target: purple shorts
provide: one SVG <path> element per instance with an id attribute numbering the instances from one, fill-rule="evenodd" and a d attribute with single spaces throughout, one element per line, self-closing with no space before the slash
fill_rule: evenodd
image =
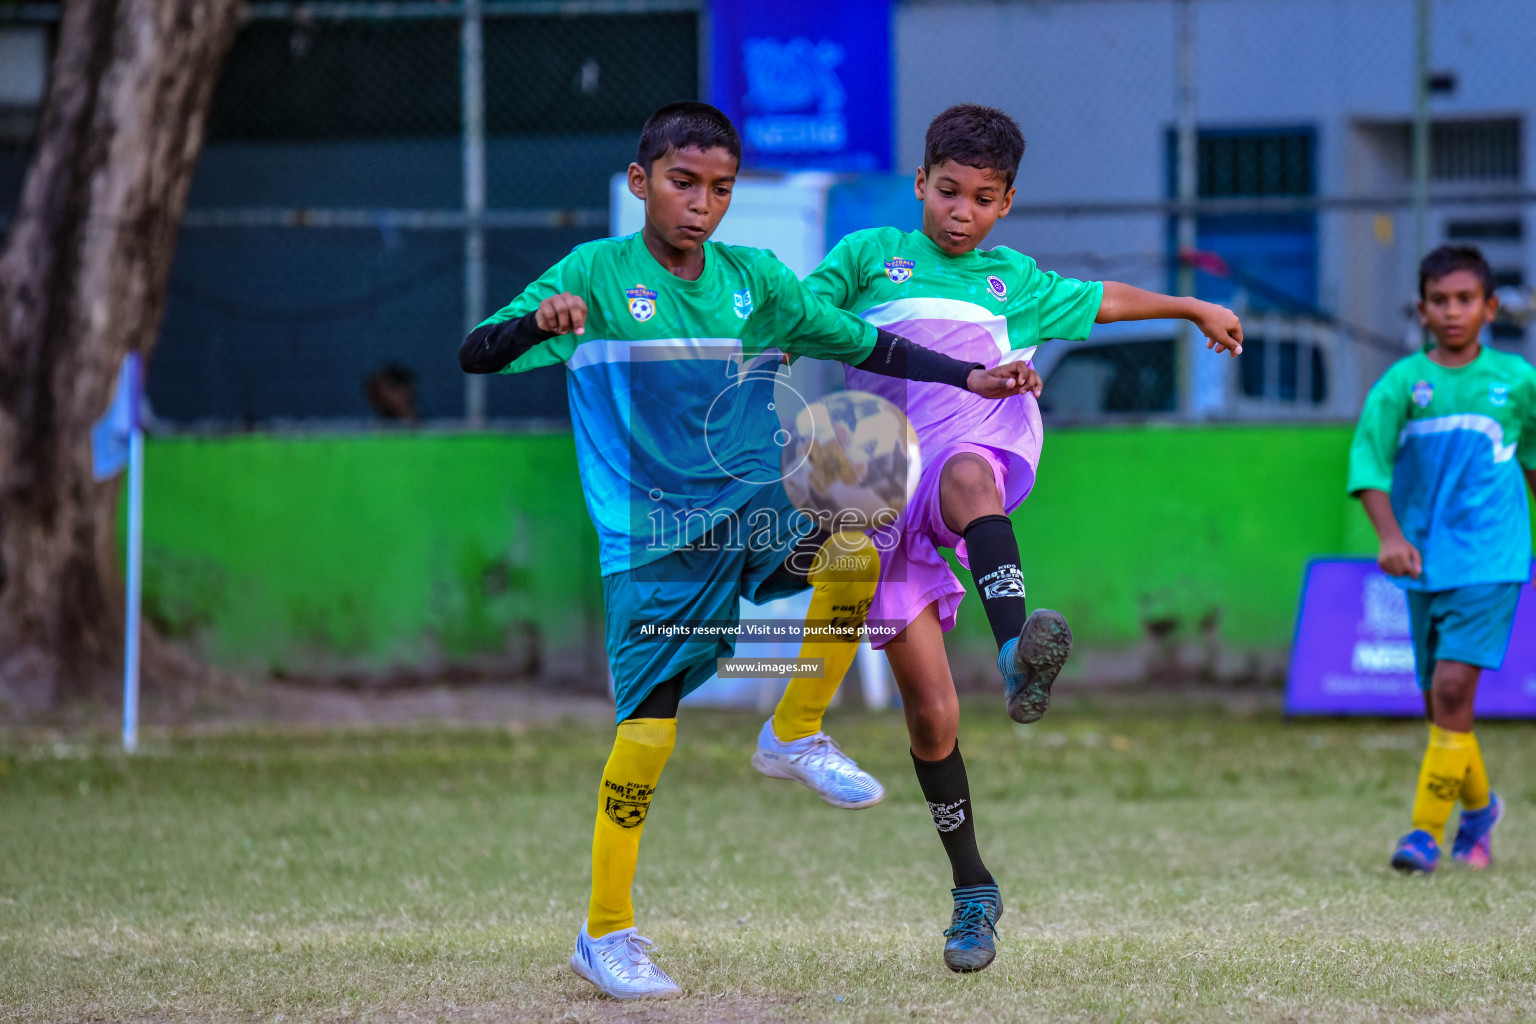
<path id="1" fill-rule="evenodd" d="M 1033 465 L 1016 453 L 1005 453 L 984 445 L 958 442 L 943 449 L 930 462 L 927 458 L 914 495 L 894 529 L 874 537 L 881 550 L 881 576 L 867 619 L 891 630 L 870 636 L 871 647 L 882 649 L 895 633 L 916 619 L 929 604 L 937 603 L 941 627 L 946 633 L 954 627 L 956 612 L 967 590 L 940 553 L 940 548 L 954 548 L 961 565 L 970 568 L 964 540 L 945 524 L 941 509 L 940 478 L 947 460 L 961 453 L 972 453 L 984 459 L 992 468 L 994 480 L 1006 512 L 1011 512 L 1023 502 L 1034 482 L 1034 467 L 1038 460 L 1038 448 Z"/>

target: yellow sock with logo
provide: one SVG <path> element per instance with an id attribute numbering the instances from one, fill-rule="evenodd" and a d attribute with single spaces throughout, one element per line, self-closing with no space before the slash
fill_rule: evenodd
<path id="1" fill-rule="evenodd" d="M 1467 773 L 1464 779 L 1459 798 L 1465 811 L 1477 811 L 1486 808 L 1490 801 L 1490 785 L 1478 742 L 1472 733 L 1467 733 L 1471 751 Z"/>
<path id="2" fill-rule="evenodd" d="M 1431 724 L 1429 742 L 1422 764 L 1413 807 L 1413 828 L 1429 832 L 1438 843 L 1443 843 L 1444 828 L 1455 803 L 1461 795 L 1473 749 L 1473 738 L 1471 732 L 1452 732 Z"/>
<path id="3" fill-rule="evenodd" d="M 819 677 L 795 677 L 790 680 L 773 716 L 773 733 L 782 742 L 791 742 L 820 732 L 823 716 L 857 654 L 859 637 L 877 585 L 880 569 L 879 553 L 870 538 L 856 531 L 839 531 L 822 544 L 809 577 L 814 589 L 806 620 L 808 626 L 833 627 L 833 631 L 807 635 L 800 648 L 799 658 L 823 658 L 823 674 Z"/>
<path id="4" fill-rule="evenodd" d="M 587 934 L 596 939 L 618 930 L 634 926 L 632 884 L 638 858 L 639 844 L 651 797 L 676 740 L 676 719 L 640 718 L 620 722 L 611 754 L 603 772 L 592 845 L 592 885 L 587 924 Z"/>

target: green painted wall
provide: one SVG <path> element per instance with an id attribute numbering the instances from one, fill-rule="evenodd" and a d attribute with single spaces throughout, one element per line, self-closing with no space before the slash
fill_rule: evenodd
<path id="1" fill-rule="evenodd" d="M 1055 607 L 1065 612 L 1081 644 L 1124 645 L 1143 638 L 1148 620 L 1165 621 L 1181 634 L 1197 634 L 1202 618 L 1218 616 L 1220 638 L 1239 647 L 1277 648 L 1289 643 L 1303 565 L 1316 554 L 1373 553 L 1369 522 L 1344 492 L 1350 426 L 1229 426 L 1194 428 L 1083 429 L 1047 433 L 1037 488 L 1014 517 L 1021 544 L 1031 605 Z M 990 637 L 983 617 L 962 615 L 956 631 L 980 643 Z"/>
<path id="2" fill-rule="evenodd" d="M 491 655 L 527 643 L 531 628 L 548 651 L 582 644 L 601 603 L 595 538 L 582 502 L 571 435 L 405 434 L 153 439 L 146 452 L 145 587 L 147 612 L 179 635 L 196 637 L 216 663 L 293 672 L 385 667 Z"/>
<path id="3" fill-rule="evenodd" d="M 149 613 L 173 633 L 197 639 L 212 660 L 229 666 L 307 672 L 418 666 L 494 656 L 533 642 L 549 661 L 598 650 L 602 604 L 594 534 L 581 499 L 571 435 L 419 433 L 154 439 L 146 456 L 146 602 Z M 1218 615 L 1222 641 L 1241 647 L 1278 649 L 1288 643 L 1303 563 L 1316 554 L 1374 552 L 1373 536 L 1357 505 L 1343 495 L 1349 428 L 1332 426 L 1074 429 L 1049 434 L 1036 492 L 1016 515 L 1032 604 L 1066 611 L 1082 645 L 1108 647 L 1135 643 L 1154 619 L 1193 633 L 1205 616 Z M 987 644 L 985 621 L 970 599 L 956 641 Z"/>

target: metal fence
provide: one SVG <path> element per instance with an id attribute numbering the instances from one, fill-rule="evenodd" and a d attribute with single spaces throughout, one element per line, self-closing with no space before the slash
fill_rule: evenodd
<path id="1" fill-rule="evenodd" d="M 1529 74 L 1529 40 L 1536 37 L 1536 6 L 1522 0 L 1107 0 L 989 4 L 907 0 L 896 21 L 898 165 L 916 167 L 927 120 L 954 101 L 1001 105 L 1019 118 L 1028 142 L 1014 209 L 991 236 L 1070 276 L 1119 279 L 1158 290 L 1191 291 L 1241 310 L 1251 342 L 1242 360 L 1212 360 L 1199 341 L 1165 331 L 1127 330 L 1041 354 L 1051 365 L 1045 403 L 1062 419 L 1351 417 L 1377 375 L 1421 340 L 1414 309 L 1417 254 L 1441 242 L 1475 242 L 1489 258 L 1508 305 L 1528 305 L 1536 258 L 1530 224 L 1536 78 Z M 1493 344 L 1532 355 L 1524 317 L 1504 316 L 1490 331 Z"/>
<path id="2" fill-rule="evenodd" d="M 608 176 L 633 159 L 637 124 L 664 102 L 698 96 L 698 12 L 688 0 L 469 0 L 462 2 L 253 3 L 222 72 L 171 278 L 167 314 L 150 373 L 150 398 L 162 423 L 237 427 L 305 422 L 564 420 L 568 413 L 558 370 L 489 380 L 462 376 L 454 356 L 458 337 L 578 243 L 608 233 Z M 0 211 L 9 208 L 21 175 L 26 124 L 0 155 Z M 0 6 L 0 24 L 49 31 L 57 15 L 52 5 Z"/>
<path id="3" fill-rule="evenodd" d="M 1243 361 L 1214 360 L 1169 325 L 1105 330 L 1087 343 L 1044 348 L 1048 414 L 1059 422 L 1151 418 L 1349 417 L 1372 379 L 1418 337 L 1412 313 L 1415 252 L 1444 239 L 1481 244 L 1517 303 L 1536 275 L 1529 221 L 1536 85 L 1522 38 L 1536 37 L 1536 5 L 1519 0 L 1091 0 L 973 3 L 904 1 L 892 13 L 897 171 L 919 164 L 926 121 L 952 101 L 988 101 L 1016 114 L 1029 140 L 1014 211 L 992 235 L 1066 274 L 1197 293 L 1241 309 L 1252 341 Z M 608 233 L 608 178 L 631 160 L 638 124 L 659 104 L 707 93 L 699 72 L 709 21 L 699 0 L 428 0 L 253 4 L 221 78 L 172 276 L 165 324 L 150 375 L 150 395 L 163 421 L 240 427 L 300 422 L 564 420 L 567 409 L 559 370 L 465 383 L 452 354 L 458 336 L 578 242 Z M 31 108 L 9 95 L 0 72 L 0 213 L 19 187 Z M 0 2 L 0 66 L 18 67 L 17 33 L 51 31 L 54 6 Z M 1525 350 L 1526 328 L 1512 317 L 1494 325 L 1495 344 Z"/>

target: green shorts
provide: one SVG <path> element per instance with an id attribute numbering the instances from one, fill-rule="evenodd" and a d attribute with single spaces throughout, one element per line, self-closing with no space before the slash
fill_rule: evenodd
<path id="1" fill-rule="evenodd" d="M 1426 693 L 1431 687 L 1435 663 L 1442 660 L 1455 661 L 1491 670 L 1501 668 L 1508 647 L 1522 583 L 1494 583 L 1431 592 L 1410 590 L 1406 591 L 1418 684 Z"/>
<path id="2" fill-rule="evenodd" d="M 779 485 L 761 488 L 753 499 L 690 548 L 673 551 L 648 564 L 604 576 L 606 647 L 613 677 L 617 720 L 622 722 L 658 684 L 684 673 L 683 696 L 697 688 L 716 672 L 716 660 L 734 654 L 735 636 L 725 630 L 739 622 L 741 597 L 758 604 L 804 590 L 809 585 L 799 578 L 774 574 L 800 539 L 792 524 L 805 522 Z M 687 623 L 688 631 L 670 635 L 659 627 Z M 779 528 L 768 531 L 754 528 L 772 521 Z"/>

